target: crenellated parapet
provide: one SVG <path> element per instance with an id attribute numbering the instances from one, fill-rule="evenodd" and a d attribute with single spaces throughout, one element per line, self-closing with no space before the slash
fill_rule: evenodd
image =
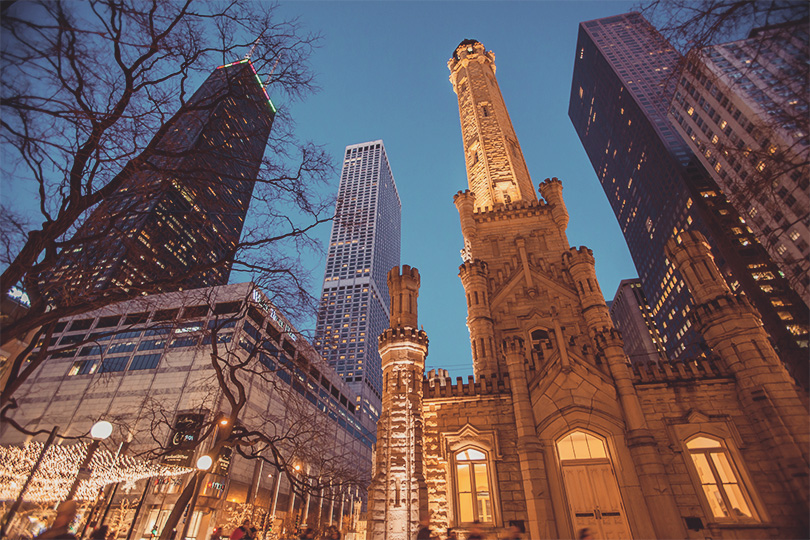
<path id="1" fill-rule="evenodd" d="M 488 276 L 488 266 L 486 262 L 481 260 L 470 260 L 459 266 L 459 275 L 464 283 L 466 278 L 472 280 L 479 278 L 486 280 Z"/>
<path id="2" fill-rule="evenodd" d="M 455 76 L 461 64 L 465 64 L 473 61 L 490 65 L 494 74 L 496 68 L 494 64 L 495 56 L 492 51 L 486 51 L 485 47 L 479 41 L 468 39 L 460 43 L 454 52 L 452 57 L 448 61 L 448 68 L 451 72 L 450 80 L 456 93 L 459 91 L 456 87 L 456 81 Z"/>
<path id="3" fill-rule="evenodd" d="M 404 328 L 401 327 L 397 328 L 387 328 L 378 338 L 378 342 L 380 350 L 398 344 L 411 344 L 424 350 L 421 354 L 427 355 L 429 340 L 425 331 L 410 327 Z"/>
<path id="4" fill-rule="evenodd" d="M 730 294 L 715 297 L 711 300 L 695 306 L 689 314 L 688 318 L 700 333 L 708 330 L 708 327 L 723 319 L 737 319 L 742 314 L 756 327 L 761 327 L 761 322 L 759 314 L 749 301 L 746 296 Z"/>
<path id="5" fill-rule="evenodd" d="M 689 382 L 704 380 L 730 379 L 731 375 L 720 360 L 715 357 L 699 357 L 697 358 L 664 362 L 639 362 L 632 365 L 634 385 L 643 384 Z"/>
<path id="6" fill-rule="evenodd" d="M 525 357 L 525 353 L 524 340 L 518 336 L 507 336 L 502 340 L 501 345 L 503 354 L 507 357 L 511 355 L 517 355 Z"/>
<path id="7" fill-rule="evenodd" d="M 499 205 L 495 207 L 484 206 L 475 210 L 473 216 L 476 224 L 499 221 L 511 220 L 517 218 L 524 218 L 544 215 L 550 213 L 550 207 L 545 201 L 531 200 L 522 200 L 520 201 Z"/>
<path id="8" fill-rule="evenodd" d="M 468 376 L 466 383 L 462 377 L 457 377 L 455 381 L 448 377 L 442 381 L 435 378 L 431 380 L 427 379 L 423 380 L 423 397 L 424 401 L 447 398 L 459 398 L 463 397 L 476 398 L 491 396 L 507 395 L 511 393 L 508 373 L 497 373 L 492 375 Z"/>
<path id="9" fill-rule="evenodd" d="M 616 347 L 623 350 L 624 342 L 620 331 L 613 327 L 608 327 L 606 326 L 597 331 L 594 338 L 597 348 L 601 353 L 612 347 Z"/>
<path id="10" fill-rule="evenodd" d="M 562 232 L 566 230 L 569 220 L 569 215 L 562 196 L 563 186 L 561 181 L 556 176 L 550 179 L 548 178 L 539 184 L 539 190 L 544 199 L 548 202 L 551 207 L 552 216 L 555 223 Z"/>

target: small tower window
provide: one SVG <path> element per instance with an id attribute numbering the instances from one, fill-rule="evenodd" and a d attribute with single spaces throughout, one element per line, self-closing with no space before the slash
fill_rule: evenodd
<path id="1" fill-rule="evenodd" d="M 488 110 L 486 106 L 483 106 L 482 109 L 483 115 L 484 117 L 488 117 Z"/>

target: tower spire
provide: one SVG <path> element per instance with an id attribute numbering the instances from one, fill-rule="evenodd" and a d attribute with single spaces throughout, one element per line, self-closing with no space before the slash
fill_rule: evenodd
<path id="1" fill-rule="evenodd" d="M 459 44 L 447 64 L 451 72 L 450 80 L 457 95 L 459 108 L 469 188 L 475 195 L 475 210 L 498 205 L 521 201 L 537 201 L 537 197 L 521 150 L 495 76 L 494 52 L 486 50 L 480 42 L 468 38 Z"/>

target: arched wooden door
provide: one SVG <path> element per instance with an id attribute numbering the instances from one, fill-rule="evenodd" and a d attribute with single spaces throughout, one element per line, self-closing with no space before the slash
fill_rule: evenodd
<path id="1" fill-rule="evenodd" d="M 628 539 L 632 538 L 615 475 L 604 441 L 595 436 L 583 431 L 575 431 L 558 441 L 557 446 L 572 522 L 576 533 L 584 528 L 590 529 L 594 538 L 599 540 Z"/>

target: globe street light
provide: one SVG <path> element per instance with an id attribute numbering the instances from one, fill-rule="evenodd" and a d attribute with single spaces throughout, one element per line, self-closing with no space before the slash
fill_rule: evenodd
<path id="1" fill-rule="evenodd" d="M 112 423 L 102 420 L 94 424 L 91 429 L 90 433 L 93 439 L 88 448 L 86 456 L 80 467 L 77 475 L 69 491 L 65 500 L 72 500 L 77 489 L 81 481 L 90 477 L 90 472 L 89 468 L 93 457 L 101 441 L 107 438 L 112 434 L 113 428 Z"/>

